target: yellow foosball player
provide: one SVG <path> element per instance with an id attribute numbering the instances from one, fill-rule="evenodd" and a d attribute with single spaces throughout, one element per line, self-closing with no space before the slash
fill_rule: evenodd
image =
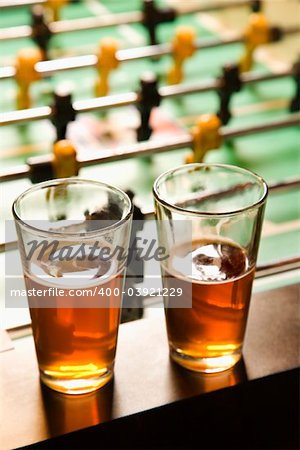
<path id="1" fill-rule="evenodd" d="M 53 178 L 66 178 L 79 175 L 78 174 L 79 167 L 76 156 L 76 149 L 70 140 L 65 139 L 55 142 L 53 146 L 52 175 Z M 64 220 L 66 217 L 65 205 L 69 194 L 68 191 L 67 183 L 64 183 L 47 190 L 46 195 L 46 200 L 48 203 L 49 215 L 49 219 L 54 221 L 59 220 Z M 59 199 L 59 203 L 52 201 Z"/>
<path id="2" fill-rule="evenodd" d="M 71 141 L 67 139 L 66 139 L 55 142 L 53 148 L 53 172 L 55 178 L 66 178 L 78 175 L 78 171 L 79 169 L 77 159 L 77 153 L 75 148 Z"/>
<path id="3" fill-rule="evenodd" d="M 47 0 L 45 5 L 51 12 L 51 20 L 54 21 L 59 21 L 60 19 L 60 12 L 62 7 L 69 3 L 69 0 Z"/>
<path id="4" fill-rule="evenodd" d="M 253 58 L 255 49 L 260 46 L 268 43 L 272 41 L 272 34 L 271 29 L 267 20 L 263 13 L 254 13 L 250 15 L 249 21 L 244 34 L 245 51 L 240 61 L 240 72 L 246 72 L 251 70 L 253 63 Z"/>
<path id="5" fill-rule="evenodd" d="M 177 84 L 183 81 L 184 75 L 184 64 L 187 59 L 193 56 L 196 50 L 196 34 L 195 30 L 191 27 L 185 26 L 181 26 L 177 28 L 174 38 L 172 42 L 172 48 L 173 64 L 169 71 L 167 75 L 167 80 L 168 84 Z"/>
<path id="6" fill-rule="evenodd" d="M 30 88 L 32 83 L 36 81 L 42 79 L 40 75 L 36 70 L 36 63 L 43 61 L 43 55 L 40 49 L 34 48 L 22 48 L 18 53 L 16 58 L 15 67 L 16 70 L 15 79 L 17 83 L 17 94 L 16 101 L 18 109 L 26 109 L 31 107 L 31 103 Z"/>
<path id="7" fill-rule="evenodd" d="M 211 114 L 204 114 L 206 115 L 201 115 L 197 121 L 195 126 L 192 130 L 193 146 L 193 153 L 189 155 L 186 159 L 186 163 L 197 163 L 202 162 L 205 155 L 207 151 L 217 149 L 221 146 L 222 142 L 222 137 L 220 131 L 222 125 L 221 121 L 217 115 Z"/>
<path id="8" fill-rule="evenodd" d="M 119 66 L 119 62 L 117 58 L 117 52 L 119 48 L 119 44 L 117 40 L 112 38 L 104 38 L 100 43 L 100 45 L 97 57 L 98 57 L 97 68 L 99 76 L 96 81 L 95 88 L 95 93 L 96 97 L 108 95 L 109 91 L 109 81 L 110 73 L 114 70 Z"/>

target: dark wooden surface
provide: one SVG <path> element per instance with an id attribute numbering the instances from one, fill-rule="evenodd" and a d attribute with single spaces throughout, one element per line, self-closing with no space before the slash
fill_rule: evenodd
<path id="1" fill-rule="evenodd" d="M 259 449 L 298 449 L 299 439 L 299 407 L 298 396 L 294 396 L 299 389 L 299 369 L 289 371 L 250 381 L 225 389 L 192 397 L 153 409 L 60 436 L 25 448 L 30 449 L 121 449 Z"/>
<path id="2" fill-rule="evenodd" d="M 132 424 L 140 423 L 140 433 L 146 425 L 149 435 L 149 447 L 132 438 L 132 448 L 137 442 L 142 448 L 168 448 L 167 436 L 173 428 L 168 422 L 165 430 L 161 420 L 165 420 L 164 407 L 171 408 L 168 414 L 172 417 L 171 409 L 174 407 L 187 426 L 189 406 L 178 407 L 176 401 L 193 397 L 193 402 L 199 402 L 201 413 L 199 417 L 199 446 L 194 448 L 209 448 L 201 438 L 200 425 L 205 429 L 205 408 L 209 408 L 210 416 L 216 414 L 220 418 L 220 412 L 214 409 L 222 407 L 222 413 L 227 420 L 234 411 L 231 436 L 241 424 L 233 422 L 241 415 L 247 421 L 247 403 L 253 419 L 252 427 L 262 416 L 262 405 L 267 404 L 264 414 L 271 411 L 276 418 L 273 430 L 280 432 L 281 444 L 286 436 L 285 448 L 291 448 L 295 438 L 294 426 L 295 416 L 291 398 L 298 403 L 298 395 L 296 391 L 295 372 L 281 374 L 288 378 L 262 378 L 266 376 L 293 369 L 299 365 L 299 285 L 254 295 L 251 305 L 244 350 L 244 358 L 235 368 L 222 374 L 205 376 L 184 370 L 169 361 L 164 322 L 158 319 L 149 319 L 121 325 L 120 330 L 114 381 L 95 393 L 74 397 L 59 394 L 40 386 L 32 336 L 15 341 L 15 349 L 0 354 L 0 448 L 4 450 L 28 445 L 78 430 L 82 430 L 102 423 L 101 427 L 97 427 L 99 443 L 92 448 L 107 448 L 101 441 L 102 431 L 104 444 L 106 430 L 111 429 L 113 436 L 120 447 L 120 433 L 125 431 L 121 424 L 118 432 L 118 424 L 133 420 Z M 57 448 L 76 448 L 67 437 L 61 447 L 56 441 Z M 256 394 L 252 393 L 253 380 L 262 379 Z M 195 422 L 198 409 L 192 401 L 191 420 Z M 76 437 L 80 449 L 88 431 L 80 431 L 81 440 Z M 148 409 L 162 407 L 153 410 L 150 423 L 144 418 Z M 271 427 L 265 427 L 267 441 L 271 431 Z M 257 420 L 255 414 L 255 398 L 260 400 L 257 404 Z M 197 428 L 194 422 L 190 433 L 195 434 Z M 185 445 L 192 446 L 191 436 Z M 281 430 L 278 430 L 278 419 L 282 422 Z M 253 444 L 253 436 L 249 433 L 249 442 Z M 181 434 L 177 448 L 183 443 Z M 174 433 L 179 432 L 174 421 Z M 227 434 L 222 448 L 226 448 Z M 131 434 L 135 428 L 128 425 Z M 175 444 L 169 442 L 170 449 Z M 282 416 L 286 418 L 285 422 L 281 421 Z M 159 422 L 160 428 L 154 429 Z M 126 416 L 139 418 L 131 419 Z"/>

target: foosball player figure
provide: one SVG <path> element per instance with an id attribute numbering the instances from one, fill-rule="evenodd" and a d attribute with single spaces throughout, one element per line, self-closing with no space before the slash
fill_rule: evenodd
<path id="1" fill-rule="evenodd" d="M 86 210 L 84 214 L 87 222 L 86 226 L 88 231 L 94 231 L 105 228 L 112 225 L 116 223 L 120 220 L 122 214 L 120 208 L 118 204 L 113 202 L 112 200 L 108 199 L 108 204 L 92 212 Z"/>
<path id="2" fill-rule="evenodd" d="M 218 116 L 213 114 L 205 114 L 200 116 L 191 132 L 193 141 L 193 153 L 189 155 L 186 159 L 186 163 L 196 163 L 202 162 L 206 153 L 210 150 L 214 150 L 220 148 L 222 141 L 222 137 L 220 131 L 222 124 Z"/>
<path id="3" fill-rule="evenodd" d="M 66 178 L 78 175 L 79 168 L 77 160 L 77 153 L 75 148 L 71 141 L 67 139 L 56 141 L 53 146 L 53 170 L 55 178 Z"/>
<path id="4" fill-rule="evenodd" d="M 182 82 L 184 78 L 184 64 L 186 60 L 193 56 L 196 50 L 196 34 L 195 30 L 191 27 L 185 26 L 181 26 L 176 29 L 175 35 L 172 44 L 172 48 L 173 64 L 168 72 L 167 76 L 167 80 L 168 84 L 177 84 Z"/>
<path id="5" fill-rule="evenodd" d="M 157 26 L 162 23 L 173 22 L 176 18 L 176 12 L 174 8 L 166 7 L 162 8 L 158 8 L 153 0 L 143 0 L 143 11 L 142 9 L 143 16 L 142 23 L 145 27 L 148 32 L 150 40 L 150 45 L 155 45 L 158 43 L 156 34 Z"/>
<path id="6" fill-rule="evenodd" d="M 104 96 L 108 95 L 110 90 L 109 79 L 110 75 L 113 70 L 117 69 L 120 63 L 117 58 L 117 52 L 119 48 L 119 43 L 116 39 L 112 38 L 103 38 L 100 43 L 98 54 L 97 53 L 98 61 L 96 66 L 98 73 L 98 77 L 95 84 L 95 93 L 96 97 Z"/>
<path id="7" fill-rule="evenodd" d="M 250 15 L 249 21 L 245 31 L 244 36 L 245 51 L 240 61 L 240 71 L 245 72 L 250 71 L 253 65 L 254 58 L 254 52 L 259 46 L 274 42 L 277 42 L 281 40 L 284 34 L 282 28 L 277 26 L 270 26 L 265 16 L 262 12 L 257 12 Z"/>
<path id="8" fill-rule="evenodd" d="M 33 40 L 38 46 L 42 53 L 43 60 L 48 60 L 48 51 L 49 43 L 52 37 L 52 33 L 45 19 L 44 8 L 40 5 L 35 5 L 31 13 L 31 24 L 32 34 L 31 36 Z"/>
<path id="9" fill-rule="evenodd" d="M 223 72 L 221 76 L 218 80 L 220 84 L 220 86 L 217 91 L 220 101 L 220 105 L 219 110 L 217 114 L 221 121 L 223 125 L 227 125 L 232 116 L 230 108 L 230 103 L 234 93 L 238 92 L 242 89 L 242 84 L 239 67 L 237 64 L 228 64 L 223 67 Z"/>
<path id="10" fill-rule="evenodd" d="M 52 160 L 53 174 L 53 178 L 66 178 L 78 175 L 79 167 L 77 160 L 77 153 L 74 146 L 70 140 L 65 139 L 54 143 L 53 148 L 53 162 Z M 68 189 L 67 185 L 62 184 L 53 188 L 48 189 L 46 198 L 49 203 L 49 212 L 51 220 L 66 220 L 65 209 L 65 205 L 68 194 Z M 55 210 L 51 211 L 51 198 L 60 199 L 59 203 L 55 202 L 56 205 Z"/>
<path id="11" fill-rule="evenodd" d="M 56 140 L 58 141 L 66 139 L 67 129 L 69 123 L 75 120 L 76 116 L 76 112 L 73 107 L 72 102 L 72 96 L 70 92 L 55 91 L 54 96 L 54 102 L 52 108 L 51 121 L 54 126 L 56 130 Z"/>
<path id="12" fill-rule="evenodd" d="M 126 322 L 138 319 L 143 316 L 143 311 L 142 296 L 128 295 L 129 289 L 133 289 L 133 293 L 136 290 L 135 285 L 143 282 L 144 278 L 144 261 L 138 256 L 137 233 L 143 230 L 144 215 L 139 207 L 133 202 L 134 194 L 131 190 L 127 190 L 126 192 L 133 204 L 133 220 L 129 245 L 128 263 L 127 265 L 125 285 L 124 289 L 125 293 L 123 300 L 122 319 L 121 317 L 122 322 Z"/>
<path id="13" fill-rule="evenodd" d="M 294 72 L 293 78 L 295 82 L 296 86 L 295 93 L 289 107 L 290 112 L 296 112 L 300 111 L 300 57 L 293 66 L 293 74 Z"/>
<path id="14" fill-rule="evenodd" d="M 252 0 L 250 6 L 253 13 L 257 13 L 262 11 L 262 0 Z"/>
<path id="15" fill-rule="evenodd" d="M 124 289 L 123 303 L 121 321 L 125 322 L 141 318 L 143 314 L 143 307 L 140 302 L 141 298 L 134 295 L 127 295 L 129 289 L 132 289 L 135 293 L 135 284 L 143 282 L 144 270 L 144 262 L 138 257 L 136 237 L 137 237 L 137 232 L 143 230 L 143 224 L 144 216 L 140 208 L 133 204 L 133 220 L 129 245 L 129 250 L 126 273 L 126 277 Z M 118 204 L 113 202 L 113 199 L 109 198 L 106 206 L 103 206 L 102 208 L 92 212 L 85 210 L 86 228 L 87 231 L 94 231 L 105 228 L 119 221 L 121 216 L 121 211 Z M 134 195 L 133 191 L 126 191 L 129 197 L 133 202 Z"/>
<path id="16" fill-rule="evenodd" d="M 137 108 L 140 114 L 140 125 L 137 130 L 137 139 L 139 142 L 144 141 L 149 139 L 153 131 L 150 125 L 150 119 L 151 113 L 154 107 L 158 107 L 160 105 L 161 97 L 158 90 L 158 83 L 157 76 L 151 72 L 146 72 L 142 77 L 140 81 L 140 89 L 138 95 Z"/>
<path id="17" fill-rule="evenodd" d="M 259 12 L 260 13 L 254 13 L 250 15 L 249 21 L 244 34 L 245 52 L 240 61 L 240 72 L 246 72 L 251 70 L 253 63 L 253 57 L 255 49 L 260 46 L 268 43 L 272 41 L 271 30 L 268 22 L 264 14 Z"/>
<path id="18" fill-rule="evenodd" d="M 37 48 L 22 48 L 18 53 L 16 58 L 15 67 L 16 72 L 15 77 L 17 84 L 17 94 L 16 101 L 18 109 L 27 109 L 31 107 L 31 99 L 30 90 L 32 83 L 41 79 L 40 74 L 36 70 L 36 64 L 44 59 L 41 50 Z"/>
<path id="19" fill-rule="evenodd" d="M 51 14 L 51 20 L 54 21 L 59 21 L 60 19 L 60 14 L 61 8 L 65 6 L 68 2 L 69 4 L 69 0 L 46 0 L 45 6 L 50 10 Z"/>

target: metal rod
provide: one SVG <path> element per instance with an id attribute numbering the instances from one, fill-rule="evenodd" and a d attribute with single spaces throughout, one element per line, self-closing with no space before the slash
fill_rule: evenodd
<path id="1" fill-rule="evenodd" d="M 131 12 L 124 12 L 115 14 L 109 13 L 96 17 L 91 17 L 69 20 L 53 22 L 49 24 L 49 28 L 54 34 L 99 28 L 109 27 L 127 24 L 141 23 L 144 14 L 140 11 L 133 11 Z M 182 7 L 177 8 L 177 15 L 185 15 L 204 12 L 221 10 L 239 7 L 251 6 L 251 0 L 229 0 L 225 3 L 224 1 L 217 1 L 213 3 L 207 2 L 207 5 Z M 7 1 L 3 0 L 0 6 L 0 11 L 5 8 L 21 6 L 33 6 L 36 4 L 45 4 L 47 0 L 13 0 Z M 20 38 L 19 31 L 22 27 L 18 26 L 13 28 L 13 33 L 7 34 L 8 38 L 4 37 L 2 39 L 15 39 Z M 31 29 L 28 34 L 24 37 L 31 37 Z M 5 36 L 8 29 L 3 29 L 4 36 Z"/>
<path id="2" fill-rule="evenodd" d="M 229 188 L 219 190 L 214 192 L 208 193 L 192 193 L 181 199 L 176 205 L 184 209 L 190 206 L 197 204 L 219 199 L 252 188 L 255 184 L 251 182 L 246 182 L 244 183 L 236 184 Z M 278 183 L 276 182 L 268 186 L 269 190 L 273 190 L 273 192 L 280 192 L 286 190 L 290 190 L 296 187 L 300 187 L 300 178 L 292 178 Z"/>
<path id="3" fill-rule="evenodd" d="M 170 138 L 165 141 L 158 143 L 154 141 L 147 141 L 119 147 L 115 149 L 107 149 L 101 151 L 101 156 L 92 158 L 86 157 L 78 160 L 79 167 L 86 167 L 100 163 L 104 163 L 116 161 L 133 157 L 165 152 L 192 147 L 192 140 L 191 135 L 187 134 L 179 137 Z M 282 119 L 278 119 L 268 122 L 262 124 L 252 125 L 245 127 L 232 129 L 226 127 L 221 129 L 221 135 L 224 140 L 250 135 L 256 133 L 260 133 L 287 127 L 295 126 L 300 124 L 300 114 L 299 112 Z M 15 168 L 4 170 L 0 172 L 0 180 L 1 182 L 24 178 L 30 175 L 30 167 L 26 164 Z M 52 155 L 45 155 L 31 158 L 31 163 L 36 165 L 44 163 L 51 163 L 52 159 Z"/>
<path id="4" fill-rule="evenodd" d="M 47 0 L 7 0 L 9 1 L 2 0 L 1 4 L 0 5 L 0 11 L 5 8 L 25 7 L 31 7 L 39 4 L 43 4 L 46 3 Z"/>
<path id="5" fill-rule="evenodd" d="M 27 164 L 23 164 L 18 166 L 13 169 L 7 169 L 0 172 L 0 180 L 3 181 L 11 181 L 13 180 L 25 178 L 29 176 L 29 167 Z"/>
<path id="6" fill-rule="evenodd" d="M 129 61 L 146 58 L 153 57 L 159 57 L 171 54 L 173 48 L 171 43 L 164 43 L 162 44 L 152 45 L 130 49 L 121 50 L 117 52 L 117 59 L 121 62 L 125 61 Z M 200 50 L 212 48 L 229 45 L 242 42 L 243 38 L 242 35 L 236 34 L 238 35 L 228 38 L 216 38 L 196 39 L 195 46 L 197 50 Z"/>
<path id="7" fill-rule="evenodd" d="M 42 76 L 49 76 L 58 72 L 82 68 L 95 67 L 98 61 L 98 57 L 95 55 L 83 55 L 73 57 L 61 58 L 54 60 L 44 61 L 37 63 L 35 68 L 38 74 Z M 164 43 L 162 44 L 152 45 L 119 50 L 116 55 L 117 59 L 121 62 L 125 62 L 154 57 L 159 57 L 172 54 L 172 43 Z M 229 38 L 208 38 L 204 40 L 200 39 L 196 39 L 196 49 L 200 50 L 235 44 L 243 42 L 243 35 L 240 34 Z M 0 69 L 0 80 L 10 78 L 15 76 L 16 70 L 14 66 L 8 66 Z M 294 26 L 283 30 L 284 35 L 300 32 L 300 27 Z M 1 33 L 0 35 L 0 42 L 1 40 Z"/>
<path id="8" fill-rule="evenodd" d="M 100 163 L 111 162 L 129 158 L 135 156 L 142 156 L 156 153 L 160 153 L 192 147 L 192 140 L 191 135 L 186 135 L 167 140 L 158 144 L 154 141 L 148 141 L 118 148 L 113 150 L 110 149 L 101 151 L 101 157 L 88 158 L 84 158 L 78 161 L 80 167 L 85 167 Z M 225 140 L 273 130 L 298 125 L 300 124 L 300 112 L 289 116 L 283 119 L 278 119 L 262 124 L 252 125 L 245 127 L 233 129 L 229 128 L 222 128 L 220 133 L 223 139 Z"/>
<path id="9" fill-rule="evenodd" d="M 241 74 L 241 79 L 243 84 L 251 84 L 257 82 L 261 82 L 274 80 L 279 79 L 285 77 L 292 76 L 296 74 L 295 70 L 292 68 L 288 70 L 283 70 L 275 72 L 265 73 L 266 74 L 260 73 L 252 73 L 250 72 Z"/>
<path id="10" fill-rule="evenodd" d="M 272 193 L 276 193 L 284 188 L 286 190 L 290 190 L 295 188 L 300 187 L 300 178 L 290 178 L 277 183 L 273 183 L 269 184 L 269 191 Z M 282 265 L 287 265 L 294 264 L 300 262 L 300 257 L 294 258 L 274 262 L 266 265 L 262 265 L 257 267 L 256 271 L 264 271 L 269 270 L 273 268 L 279 267 Z M 0 253 L 7 251 L 13 250 L 17 248 L 17 241 L 11 241 L 4 243 L 0 243 Z M 154 210 L 149 210 L 146 212 L 144 212 L 145 218 L 147 219 L 151 218 L 154 214 Z M 223 194 L 227 192 L 228 191 L 223 191 Z"/>
<path id="11" fill-rule="evenodd" d="M 95 29 L 117 26 L 127 24 L 132 24 L 139 23 L 143 20 L 143 16 L 142 12 L 138 11 L 133 11 L 131 12 L 124 12 L 116 14 L 104 14 L 99 16 L 91 17 L 62 21 L 53 22 L 49 24 L 49 28 L 53 34 L 59 34 L 69 32 L 74 32 Z"/>
<path id="12" fill-rule="evenodd" d="M 252 5 L 252 0 L 227 0 L 227 2 L 221 1 L 217 1 L 213 3 L 208 1 L 200 6 L 199 5 L 191 6 L 190 3 L 187 7 L 184 2 L 181 3 L 179 8 L 180 14 L 184 14 L 203 13 L 207 12 L 233 8 L 243 7 Z"/>
<path id="13" fill-rule="evenodd" d="M 128 93 L 119 94 L 85 100 L 75 101 L 72 106 L 76 112 L 81 113 L 131 105 L 135 104 L 138 99 L 138 95 L 132 91 Z M 205 82 L 200 82 L 187 85 L 182 84 L 165 86 L 159 88 L 159 93 L 162 98 L 169 98 L 177 96 L 186 95 L 197 93 L 201 93 L 215 90 L 220 88 L 220 80 L 210 80 Z M 0 126 L 10 125 L 20 123 L 38 120 L 49 119 L 52 113 L 50 107 L 38 107 L 29 109 L 0 113 Z M 275 73 L 261 74 L 242 74 L 241 79 L 243 84 L 248 84 L 263 81 L 275 80 L 281 78 L 291 76 L 294 74 L 293 68 Z"/>
<path id="14" fill-rule="evenodd" d="M 0 68 L 0 80 L 3 79 L 11 78 L 15 76 L 16 72 L 16 70 L 14 66 L 8 66 L 6 67 Z"/>
<path id="15" fill-rule="evenodd" d="M 48 25 L 50 32 L 54 35 L 71 32 L 74 32 L 90 30 L 116 26 L 127 24 L 132 24 L 141 22 L 143 17 L 142 12 L 134 11 L 132 12 L 127 12 L 115 14 L 107 14 L 70 20 L 63 20 L 49 23 Z M 32 35 L 32 30 L 31 26 L 14 26 L 16 27 L 2 28 L 1 30 L 0 41 L 5 40 L 13 40 L 21 38 L 30 38 Z"/>
<path id="16" fill-rule="evenodd" d="M 224 1 L 217 1 L 211 4 L 209 1 L 207 3 L 200 6 L 193 7 L 189 6 L 184 8 L 184 13 L 188 14 L 196 12 L 203 12 L 220 10 L 238 7 L 244 7 L 249 5 L 250 6 L 252 2 L 251 0 L 229 0 L 225 3 Z M 29 6 L 33 6 L 39 4 L 45 4 L 47 0 L 2 0 L 0 7 L 0 10 L 5 8 L 9 8 Z"/>
<path id="17" fill-rule="evenodd" d="M 99 16 L 82 18 L 70 20 L 63 20 L 49 23 L 48 27 L 53 35 L 70 32 L 74 32 L 105 28 L 127 24 L 141 23 L 143 19 L 143 13 L 138 11 L 134 11 L 132 12 L 126 12 L 115 14 L 107 14 Z M 32 35 L 32 28 L 29 26 L 23 25 L 1 29 L 0 41 L 7 40 L 12 40 L 22 38 L 30 38 Z M 299 26 L 294 26 L 284 30 L 284 34 L 290 34 L 299 32 Z M 181 14 L 189 14 L 193 12 L 199 12 L 199 8 L 194 11 L 190 10 Z"/>
<path id="18" fill-rule="evenodd" d="M 225 140 L 233 138 L 245 136 L 258 133 L 280 129 L 282 128 L 300 125 L 300 112 L 295 114 L 291 115 L 287 118 L 283 119 L 275 119 L 272 121 L 262 124 L 252 125 L 247 127 L 239 128 L 235 128 L 237 129 L 231 128 L 227 129 L 227 128 L 223 129 L 222 134 L 223 139 Z"/>
<path id="19" fill-rule="evenodd" d="M 28 109 L 13 111 L 2 113 L 0 113 L 0 125 L 10 125 L 18 123 L 20 124 L 37 120 L 49 119 L 52 113 L 51 108 L 47 106 L 43 107 L 40 107 Z"/>
<path id="20" fill-rule="evenodd" d="M 76 69 L 80 69 L 84 68 L 95 67 L 98 62 L 98 57 L 95 55 L 85 55 L 79 56 L 65 58 L 61 58 L 53 60 L 45 61 L 37 63 L 35 67 L 36 71 L 42 76 L 49 76 L 54 74 L 58 72 Z"/>
<path id="21" fill-rule="evenodd" d="M 267 264 L 262 264 L 257 266 L 256 271 L 255 278 L 261 278 L 266 276 L 284 272 L 285 271 L 292 270 L 300 268 L 300 257 L 295 257 L 293 258 L 289 258 L 283 259 L 276 261 L 271 262 Z"/>
<path id="22" fill-rule="evenodd" d="M 269 190 L 277 193 L 280 192 L 287 190 L 290 190 L 294 188 L 300 187 L 300 178 L 298 177 L 294 177 L 296 178 L 289 178 L 286 180 L 280 182 L 268 183 Z"/>
<path id="23" fill-rule="evenodd" d="M 291 178 L 278 182 L 268 184 L 269 190 L 272 194 L 285 190 L 289 190 L 294 189 L 300 187 L 300 178 Z M 293 259 L 283 260 L 283 261 L 257 267 L 257 270 L 268 270 L 273 267 L 277 267 L 281 264 L 288 264 L 295 263 L 295 258 L 291 258 Z M 17 241 L 11 241 L 6 243 L 0 243 L 0 253 L 6 251 L 13 250 L 17 248 Z M 144 212 L 146 218 L 151 218 L 155 212 L 153 210 L 149 210 L 146 212 Z M 296 262 L 300 262 L 300 258 L 296 258 Z"/>
<path id="24" fill-rule="evenodd" d="M 84 55 L 74 57 L 60 58 L 55 60 L 43 61 L 36 64 L 35 68 L 38 74 L 45 77 L 52 75 L 58 72 L 82 68 L 95 67 L 98 61 L 98 57 L 95 55 Z M 171 54 L 172 52 L 172 43 L 165 43 L 163 44 L 159 44 L 119 50 L 116 54 L 117 60 L 121 62 L 126 62 L 153 57 L 159 57 Z M 204 40 L 200 39 L 196 40 L 196 49 L 206 49 L 229 45 L 234 43 L 238 43 L 242 41 L 242 37 L 238 35 L 234 37 L 221 39 L 217 38 L 208 38 Z M 16 70 L 13 66 L 0 68 L 0 80 L 10 78 L 15 76 Z"/>
<path id="25" fill-rule="evenodd" d="M 119 94 L 103 97 L 99 97 L 88 100 L 83 100 L 75 101 L 73 105 L 74 110 L 79 113 L 94 111 L 111 108 L 117 107 L 121 107 L 135 104 L 138 99 L 137 93 L 131 92 L 129 93 Z M 1 118 L 0 120 L 0 126 L 1 124 Z"/>

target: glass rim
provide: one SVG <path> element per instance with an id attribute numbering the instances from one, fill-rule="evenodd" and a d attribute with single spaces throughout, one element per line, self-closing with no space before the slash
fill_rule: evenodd
<path id="1" fill-rule="evenodd" d="M 215 218 L 232 216 L 240 214 L 245 211 L 254 209 L 264 204 L 268 194 L 268 186 L 265 180 L 254 172 L 248 169 L 229 164 L 209 163 L 191 163 L 189 164 L 184 164 L 168 170 L 164 172 L 156 178 L 152 189 L 153 195 L 156 201 L 168 209 L 184 215 L 195 217 L 217 217 Z M 163 199 L 158 191 L 160 182 L 169 175 L 173 174 L 185 168 L 195 168 L 197 167 L 217 167 L 225 169 L 230 169 L 231 171 L 243 173 L 252 175 L 254 179 L 256 179 L 263 188 L 263 193 L 255 203 L 241 208 L 224 212 L 218 212 L 192 211 L 173 204 Z"/>
<path id="2" fill-rule="evenodd" d="M 12 206 L 12 211 L 14 219 L 25 228 L 38 233 L 40 235 L 51 236 L 80 238 L 82 239 L 100 235 L 117 228 L 128 221 L 132 214 L 133 210 L 133 204 L 128 195 L 124 191 L 117 187 L 104 182 L 74 177 L 70 177 L 68 178 L 58 178 L 39 183 L 27 189 L 14 200 Z M 43 230 L 28 223 L 20 217 L 20 214 L 17 209 L 18 203 L 29 194 L 42 188 L 54 186 L 58 186 L 65 183 L 74 184 L 87 184 L 107 188 L 122 195 L 128 202 L 128 206 L 125 217 L 113 224 L 100 230 L 93 230 L 84 232 L 76 233 L 52 230 Z"/>

